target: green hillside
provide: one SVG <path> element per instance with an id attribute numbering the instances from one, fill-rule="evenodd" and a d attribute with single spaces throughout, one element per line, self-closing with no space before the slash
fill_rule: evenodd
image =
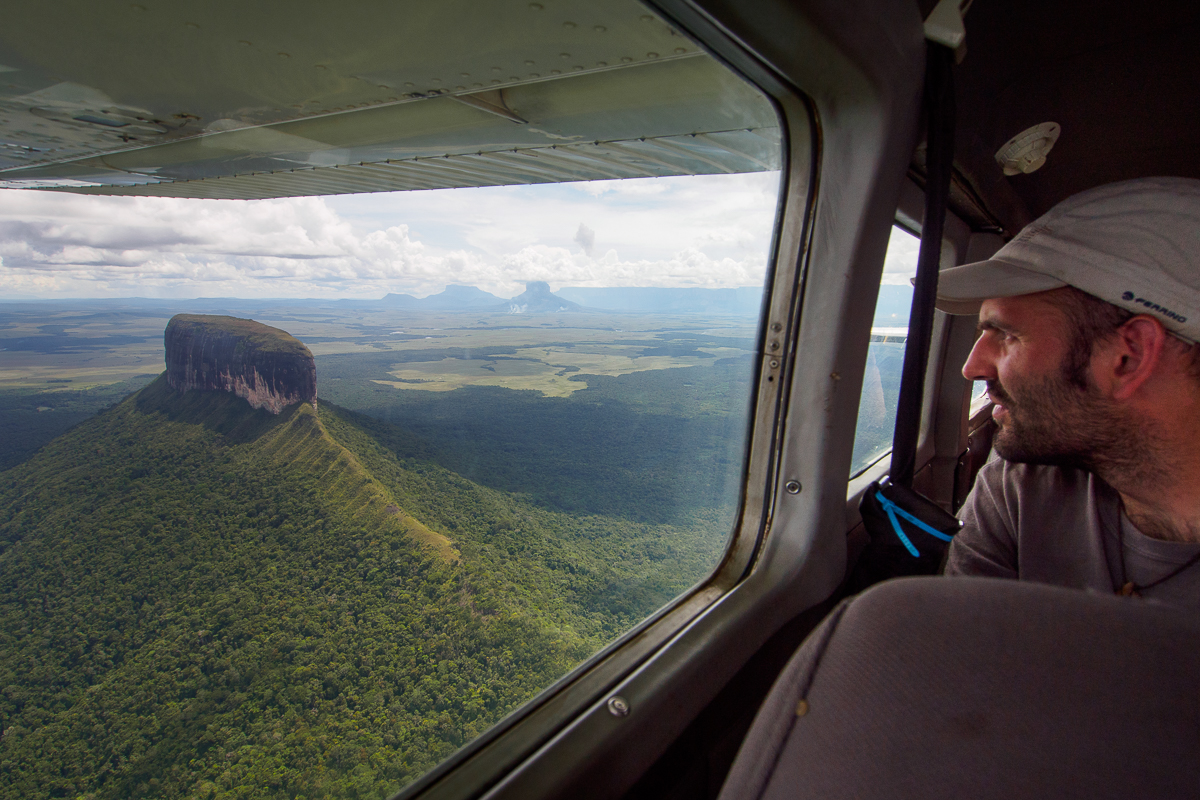
<path id="1" fill-rule="evenodd" d="M 382 797 L 409 782 L 698 578 L 723 545 L 728 510 L 699 510 L 690 519 L 657 525 L 549 511 L 515 495 L 484 488 L 431 463 L 397 455 L 404 435 L 390 425 L 323 404 L 320 413 L 301 403 L 274 417 L 227 393 L 173 393 L 161 378 L 123 403 L 82 423 L 0 478 L 0 797 Z"/>

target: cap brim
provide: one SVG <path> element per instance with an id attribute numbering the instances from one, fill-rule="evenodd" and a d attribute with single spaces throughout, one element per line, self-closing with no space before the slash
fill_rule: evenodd
<path id="1" fill-rule="evenodd" d="M 1018 267 L 1003 261 L 993 259 L 946 269 L 939 273 L 936 308 L 948 313 L 966 315 L 977 314 L 983 301 L 990 298 L 1010 297 L 1046 291 L 1066 286 L 1066 283 L 1052 276 Z"/>

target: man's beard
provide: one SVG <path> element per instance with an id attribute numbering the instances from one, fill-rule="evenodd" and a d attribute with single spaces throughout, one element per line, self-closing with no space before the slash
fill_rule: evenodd
<path id="1" fill-rule="evenodd" d="M 1013 383 L 1006 387 L 997 381 L 987 381 L 988 390 L 993 400 L 1004 406 L 1008 414 L 994 435 L 993 447 L 1000 456 L 1012 462 L 1051 465 L 1084 469 L 1104 475 L 1117 471 L 1145 472 L 1149 461 L 1147 434 L 1128 411 L 1102 395 L 1090 381 L 1083 387 L 1071 383 L 1063 369 L 1029 384 Z"/>

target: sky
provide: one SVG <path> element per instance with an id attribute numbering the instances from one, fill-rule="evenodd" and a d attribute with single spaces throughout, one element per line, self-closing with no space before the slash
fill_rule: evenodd
<path id="1" fill-rule="evenodd" d="M 549 281 L 552 291 L 565 286 L 642 286 L 719 288 L 762 285 L 776 210 L 778 172 L 737 174 L 250 201 L 107 197 L 36 191 L 0 190 L 0 295 L 6 298 L 201 297 L 379 298 L 391 291 L 427 297 L 452 283 L 472 285 L 506 298 L 521 293 L 527 280 Z M 915 243 L 893 238 L 883 282 L 906 283 L 915 262 Z"/>
<path id="2" fill-rule="evenodd" d="M 888 246 L 881 283 L 885 285 L 900 285 L 911 286 L 911 280 L 915 277 L 917 260 L 920 242 L 919 238 L 897 227 L 893 227 Z"/>

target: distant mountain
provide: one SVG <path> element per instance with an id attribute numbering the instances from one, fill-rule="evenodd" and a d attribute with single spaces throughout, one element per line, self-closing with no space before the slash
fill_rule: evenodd
<path id="1" fill-rule="evenodd" d="M 450 284 L 443 292 L 419 299 L 407 294 L 388 293 L 381 302 L 386 305 L 395 307 L 425 310 L 465 311 L 470 310 L 493 310 L 505 301 L 501 298 L 472 286 Z"/>
<path id="2" fill-rule="evenodd" d="M 763 287 L 713 288 L 627 287 L 598 288 L 586 287 L 564 287 L 557 292 L 559 296 L 589 308 L 626 312 L 649 313 L 702 313 L 758 317 L 763 295 Z"/>
<path id="3" fill-rule="evenodd" d="M 421 305 L 421 300 L 411 295 L 399 293 L 389 293 L 384 296 L 380 302 L 385 305 L 393 307 L 406 308 L 417 308 Z"/>
<path id="4" fill-rule="evenodd" d="M 551 292 L 548 283 L 541 281 L 526 282 L 526 291 L 500 305 L 496 310 L 504 311 L 515 314 L 541 314 L 582 311 L 580 304 L 573 302 Z"/>
<path id="5" fill-rule="evenodd" d="M 389 293 L 381 301 L 384 305 L 403 309 L 449 311 L 487 311 L 503 313 L 518 313 L 541 314 L 583 310 L 579 304 L 551 293 L 547 282 L 540 281 L 527 282 L 525 292 L 508 300 L 483 291 L 473 286 L 457 285 L 448 285 L 443 292 L 420 299 L 404 294 Z"/>
<path id="6" fill-rule="evenodd" d="M 389 293 L 380 301 L 387 306 L 425 310 L 446 310 L 450 311 L 483 310 L 493 310 L 505 301 L 501 298 L 472 286 L 450 284 L 442 292 L 422 298 L 418 298 L 405 294 Z"/>
<path id="7" fill-rule="evenodd" d="M 437 310 L 477 309 L 493 307 L 504 299 L 473 286 L 459 285 L 448 285 L 443 292 L 429 296 L 420 301 L 424 307 Z"/>

